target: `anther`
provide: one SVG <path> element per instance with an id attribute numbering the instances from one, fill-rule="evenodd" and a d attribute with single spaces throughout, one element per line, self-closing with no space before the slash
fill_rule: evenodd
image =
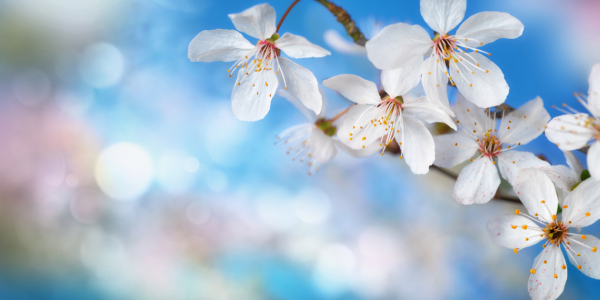
<path id="1" fill-rule="evenodd" d="M 564 205 L 563 208 L 564 209 L 568 208 L 568 205 Z"/>
<path id="2" fill-rule="evenodd" d="M 527 225 L 522 225 L 522 227 L 525 231 L 527 229 Z"/>
<path id="3" fill-rule="evenodd" d="M 589 217 L 591 215 L 588 211 L 585 215 L 587 217 Z"/>
<path id="4" fill-rule="evenodd" d="M 515 248 L 514 251 L 515 254 L 517 254 L 519 249 L 517 248 Z"/>
<path id="5" fill-rule="evenodd" d="M 530 269 L 530 273 L 533 274 L 537 273 L 536 272 L 536 270 L 534 269 Z"/>
<path id="6" fill-rule="evenodd" d="M 517 216 L 520 212 L 521 211 L 517 209 L 516 211 L 515 209 L 515 214 L 517 214 Z"/>
<path id="7" fill-rule="evenodd" d="M 588 238 L 584 235 L 581 235 L 581 238 L 584 240 Z"/>

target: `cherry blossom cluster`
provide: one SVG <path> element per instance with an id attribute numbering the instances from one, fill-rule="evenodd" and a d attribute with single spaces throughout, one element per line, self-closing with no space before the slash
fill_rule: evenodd
<path id="1" fill-rule="evenodd" d="M 464 20 L 467 0 L 421 0 L 421 14 L 433 32 L 433 37 L 422 26 L 399 23 L 383 27 L 364 47 L 368 58 L 381 72 L 381 90 L 372 82 L 351 74 L 342 74 L 322 81 L 323 86 L 337 92 L 354 103 L 347 109 L 333 117 L 327 117 L 318 82 L 311 71 L 282 56 L 282 53 L 292 58 L 315 58 L 327 56 L 330 52 L 300 36 L 287 33 L 279 35 L 274 9 L 269 4 L 261 4 L 229 17 L 237 30 L 204 30 L 190 42 L 188 56 L 194 62 L 234 62 L 227 72 L 234 82 L 231 99 L 233 114 L 242 121 L 256 121 L 265 117 L 276 94 L 290 101 L 306 116 L 308 122 L 285 130 L 277 138 L 298 161 L 306 161 L 312 174 L 335 157 L 339 149 L 355 156 L 383 154 L 394 142 L 413 173 L 426 175 L 432 165 L 446 169 L 469 161 L 457 177 L 453 196 L 459 204 L 484 204 L 495 197 L 502 178 L 511 184 L 529 214 L 517 210 L 516 215 L 492 219 L 488 225 L 488 234 L 499 245 L 519 250 L 542 241 L 544 248 L 530 269 L 529 294 L 534 299 L 555 299 L 562 293 L 567 277 L 565 255 L 582 273 L 600 280 L 600 239 L 579 233 L 580 228 L 590 225 L 600 218 L 600 159 L 600 64 L 593 66 L 588 95 L 576 94 L 576 98 L 590 113 L 580 113 L 565 105 L 558 109 L 566 114 L 551 120 L 540 96 L 513 110 L 503 105 L 510 90 L 501 69 L 488 58 L 491 54 L 479 48 L 501 38 L 513 39 L 522 35 L 524 25 L 514 17 L 504 12 L 481 12 Z M 544 133 L 549 140 L 563 150 L 569 166 L 553 165 L 531 153 L 515 149 L 532 141 Z M 425 123 L 442 123 L 454 132 L 433 136 Z M 588 151 L 588 171 L 584 168 L 571 151 L 584 148 Z M 455 105 L 451 106 L 448 95 L 448 84 L 458 89 Z M 425 96 L 416 96 L 410 91 L 421 84 Z M 259 40 L 251 44 L 240 32 Z M 561 222 L 556 216 L 562 211 Z"/>

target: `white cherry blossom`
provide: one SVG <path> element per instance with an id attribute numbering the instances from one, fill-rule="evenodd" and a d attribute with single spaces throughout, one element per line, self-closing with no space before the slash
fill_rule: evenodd
<path id="1" fill-rule="evenodd" d="M 324 57 L 331 52 L 311 43 L 303 37 L 287 33 L 281 36 L 276 32 L 275 17 L 275 10 L 269 4 L 259 4 L 237 14 L 230 14 L 229 17 L 238 31 L 218 29 L 201 31 L 189 44 L 188 56 L 191 61 L 198 62 L 212 62 L 217 61 L 234 62 L 228 71 L 231 78 L 237 70 L 232 96 L 232 107 L 234 115 L 239 119 L 245 121 L 255 121 L 264 118 L 270 109 L 270 102 L 280 84 L 298 99 L 308 108 L 316 113 L 320 113 L 322 102 L 318 88 L 318 83 L 311 71 L 281 56 L 281 51 L 293 58 Z M 258 39 L 257 44 L 253 45 L 241 35 L 239 31 Z"/>
<path id="2" fill-rule="evenodd" d="M 528 286 L 529 294 L 533 300 L 550 299 L 557 299 L 563 291 L 567 278 L 567 266 L 565 260 L 565 255 L 573 265 L 584 274 L 595 279 L 600 279 L 600 253 L 596 251 L 600 245 L 600 240 L 594 236 L 572 232 L 573 228 L 587 227 L 597 221 L 600 217 L 600 185 L 590 179 L 583 181 L 573 192 L 569 194 L 562 206 L 562 221 L 557 218 L 558 201 L 553 183 L 542 171 L 534 169 L 525 169 L 518 172 L 512 184 L 529 214 L 516 210 L 515 215 L 497 217 L 489 221 L 487 228 L 489 235 L 496 244 L 513 249 L 516 254 L 522 249 L 536 244 L 540 241 L 544 242 L 542 251 L 536 258 L 530 271 Z M 565 254 L 561 251 L 561 245 Z"/>
<path id="3" fill-rule="evenodd" d="M 318 171 L 320 167 L 332 160 L 338 154 L 338 148 L 356 157 L 368 156 L 378 151 L 379 147 L 372 146 L 365 149 L 354 150 L 350 148 L 334 138 L 337 128 L 338 122 L 325 119 L 325 105 L 318 116 L 312 111 L 305 108 L 298 99 L 286 91 L 279 90 L 278 94 L 288 100 L 302 112 L 309 122 L 297 125 L 287 129 L 277 136 L 278 141 L 274 144 L 284 143 L 287 147 L 286 152 L 292 155 L 292 160 L 296 160 L 302 162 L 306 162 L 309 167 L 309 176 Z"/>
<path id="4" fill-rule="evenodd" d="M 382 154 L 386 146 L 395 139 L 399 145 L 403 156 L 414 174 L 426 174 L 435 158 L 435 148 L 432 135 L 422 122 L 443 122 L 456 130 L 456 126 L 448 114 L 434 104 L 426 97 L 413 98 L 407 97 L 408 92 L 419 83 L 418 68 L 405 68 L 407 69 L 383 70 L 381 77 L 382 84 L 387 95 L 382 98 L 379 93 L 376 84 L 354 75 L 339 75 L 324 81 L 323 85 L 340 93 L 345 97 L 357 104 L 351 107 L 344 117 L 341 125 L 338 130 L 338 136 L 343 143 L 353 149 L 365 148 L 374 145 L 379 146 Z"/>
<path id="5" fill-rule="evenodd" d="M 551 118 L 544 108 L 542 99 L 538 97 L 526 103 L 520 108 L 505 115 L 498 121 L 490 110 L 480 108 L 465 99 L 459 94 L 457 98 L 455 110 L 457 118 L 456 122 L 461 130 L 457 132 L 434 137 L 436 147 L 435 160 L 434 164 L 441 167 L 449 168 L 470 159 L 471 163 L 464 167 L 460 173 L 455 185 L 453 196 L 460 204 L 481 204 L 486 203 L 493 198 L 501 181 L 495 166 L 497 164 L 503 178 L 510 182 L 518 170 L 524 168 L 550 168 L 549 164 L 529 152 L 514 151 L 518 146 L 527 144 L 544 132 L 544 125 Z M 472 158 L 476 152 L 480 152 L 476 158 Z"/>
<path id="6" fill-rule="evenodd" d="M 489 107 L 499 105 L 505 101 L 509 88 L 500 69 L 482 53 L 492 55 L 477 48 L 501 38 L 515 39 L 522 34 L 524 26 L 518 19 L 506 13 L 498 12 L 481 12 L 470 17 L 460 26 L 454 35 L 448 33 L 464 18 L 466 7 L 466 0 L 421 0 L 421 14 L 427 23 L 434 31 L 433 39 L 421 26 L 399 23 L 388 26 L 366 44 L 367 54 L 370 60 L 377 68 L 386 70 L 409 67 L 415 64 L 420 65 L 424 89 L 427 95 L 433 102 L 441 106 L 451 115 L 447 93 L 447 84 L 448 80 L 459 89 L 466 99 L 481 107 Z M 424 56 L 428 57 L 423 61 Z"/>
<path id="7" fill-rule="evenodd" d="M 565 151 L 564 153 L 568 166 L 560 165 L 544 166 L 538 169 L 541 170 L 552 180 L 556 187 L 560 203 L 562 204 L 568 195 L 581 181 L 581 174 L 584 169 L 581 163 L 571 151 Z"/>
<path id="8" fill-rule="evenodd" d="M 565 104 L 563 105 L 568 111 L 560 109 L 567 114 L 554 118 L 547 124 L 546 135 L 549 140 L 554 143 L 562 150 L 566 151 L 579 149 L 587 145 L 590 145 L 587 158 L 589 172 L 594 179 L 600 179 L 600 75 L 600 63 L 593 66 L 589 79 L 589 89 L 587 97 L 581 94 L 575 94 L 579 102 L 588 110 L 590 114 L 580 113 L 569 107 Z"/>

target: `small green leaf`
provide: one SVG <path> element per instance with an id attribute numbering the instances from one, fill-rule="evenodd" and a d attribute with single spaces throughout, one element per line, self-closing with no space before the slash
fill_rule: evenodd
<path id="1" fill-rule="evenodd" d="M 589 171 L 584 169 L 581 174 L 580 179 L 581 177 L 581 181 L 583 181 L 591 177 L 590 173 L 589 172 Z"/>
<path id="2" fill-rule="evenodd" d="M 560 214 L 562 211 L 563 210 L 560 204 L 558 206 L 557 214 Z"/>

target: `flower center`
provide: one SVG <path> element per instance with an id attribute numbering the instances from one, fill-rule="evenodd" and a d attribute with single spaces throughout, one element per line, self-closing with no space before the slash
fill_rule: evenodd
<path id="1" fill-rule="evenodd" d="M 323 118 L 320 119 L 318 119 L 315 124 L 317 128 L 322 131 L 327 135 L 331 137 L 336 133 L 338 127 L 332 126 L 332 122 Z"/>
<path id="2" fill-rule="evenodd" d="M 556 221 L 548 224 L 544 230 L 544 236 L 548 241 L 548 242 L 557 246 L 566 241 L 568 234 L 568 228 L 560 221 Z"/>
<path id="3" fill-rule="evenodd" d="M 452 53 L 455 52 L 456 44 L 456 39 L 452 36 L 446 34 L 442 36 L 438 33 L 432 39 L 434 43 L 433 48 L 437 56 L 445 60 L 450 60 L 452 57 Z"/>
<path id="4" fill-rule="evenodd" d="M 484 156 L 492 158 L 499 154 L 502 147 L 502 143 L 501 142 L 494 134 L 490 134 L 490 132 L 489 132 L 484 135 L 484 137 L 479 142 L 479 147 L 480 151 Z"/>

